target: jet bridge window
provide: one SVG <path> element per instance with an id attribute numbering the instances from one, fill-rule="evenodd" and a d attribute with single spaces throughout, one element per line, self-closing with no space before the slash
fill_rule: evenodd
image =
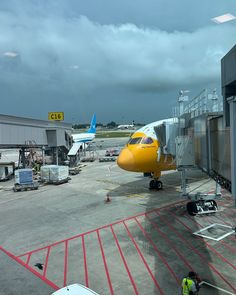
<path id="1" fill-rule="evenodd" d="M 150 137 L 145 137 L 143 138 L 141 143 L 144 144 L 152 144 L 153 142 L 152 138 Z"/>
<path id="2" fill-rule="evenodd" d="M 135 144 L 139 144 L 141 142 L 142 138 L 143 137 L 137 137 L 135 138 L 131 138 L 128 142 L 128 144 L 134 145 Z"/>

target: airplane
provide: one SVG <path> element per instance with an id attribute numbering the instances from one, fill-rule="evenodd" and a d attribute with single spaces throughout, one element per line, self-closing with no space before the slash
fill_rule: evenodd
<path id="1" fill-rule="evenodd" d="M 93 116 L 91 120 L 90 127 L 87 131 L 83 133 L 75 134 L 72 135 L 74 143 L 86 143 L 91 141 L 95 138 L 96 130 L 96 114 L 93 114 Z"/>
<path id="2" fill-rule="evenodd" d="M 159 180 L 162 171 L 173 170 L 177 169 L 173 157 L 170 155 L 161 153 L 160 144 L 156 134 L 154 128 L 155 127 L 165 122 L 170 123 L 174 122 L 175 118 L 169 118 L 169 119 L 157 121 L 146 125 L 133 133 L 128 142 L 122 150 L 119 155 L 117 159 L 117 163 L 119 167 L 125 170 L 133 172 L 141 172 L 145 175 L 149 175 L 153 178 L 150 182 L 149 187 L 151 189 L 163 189 L 163 184 Z"/>
<path id="3" fill-rule="evenodd" d="M 134 128 L 134 120 L 132 124 L 130 124 L 118 125 L 117 129 L 130 129 Z"/>
<path id="4" fill-rule="evenodd" d="M 75 156 L 79 149 L 84 149 L 88 143 L 92 141 L 95 137 L 96 131 L 96 114 L 93 114 L 93 116 L 91 120 L 90 127 L 87 131 L 82 133 L 76 134 L 72 134 L 72 137 L 74 142 L 72 146 L 67 155 L 70 156 Z"/>

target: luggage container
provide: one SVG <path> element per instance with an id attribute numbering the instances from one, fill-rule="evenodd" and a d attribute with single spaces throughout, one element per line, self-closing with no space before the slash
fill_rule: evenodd
<path id="1" fill-rule="evenodd" d="M 25 169 L 21 169 L 15 170 L 15 184 L 28 184 L 33 183 L 33 173 L 32 169 L 26 168 Z"/>
<path id="2" fill-rule="evenodd" d="M 39 185 L 38 182 L 33 180 L 33 173 L 32 169 L 26 168 L 25 169 L 21 169 L 15 170 L 15 183 L 13 189 L 15 192 L 27 190 L 34 190 L 38 189 Z"/>
<path id="3" fill-rule="evenodd" d="M 69 170 L 68 166 L 51 165 L 47 165 L 45 166 L 41 166 L 40 172 L 41 174 L 41 181 L 54 184 L 59 184 L 63 183 L 68 182 L 69 176 Z"/>

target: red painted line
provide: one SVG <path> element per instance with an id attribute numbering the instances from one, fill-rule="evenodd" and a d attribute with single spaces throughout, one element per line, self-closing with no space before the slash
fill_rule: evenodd
<path id="1" fill-rule="evenodd" d="M 220 205 L 222 206 L 226 209 L 225 210 L 220 212 L 221 214 L 226 216 L 227 217 L 231 218 L 235 218 L 236 209 L 234 208 L 233 207 L 235 206 L 233 202 L 232 203 L 231 205 L 232 207 L 228 207 L 226 203 L 224 202 L 219 202 L 223 204 Z M 227 209 L 227 213 L 225 212 Z M 233 201 L 233 199 L 231 200 Z"/>
<path id="2" fill-rule="evenodd" d="M 64 263 L 64 279 L 63 286 L 65 287 L 67 284 L 67 278 L 68 262 L 68 241 L 65 241 L 65 248 Z"/>
<path id="3" fill-rule="evenodd" d="M 156 223 L 153 222 L 150 218 L 149 216 L 148 218 L 148 214 L 145 214 L 147 219 L 160 234 L 167 242 L 168 243 L 169 243 L 171 247 L 183 261 L 188 268 L 189 270 L 194 271 L 194 268 L 193 270 L 192 266 L 186 259 L 177 249 L 173 243 L 167 236 L 167 235 L 162 232 L 156 224 Z"/>
<path id="4" fill-rule="evenodd" d="M 229 244 L 223 241 L 219 241 L 221 242 L 221 246 L 222 245 L 229 250 L 234 253 L 236 253 L 236 248 Z M 228 236 L 227 238 L 233 241 L 235 241 L 235 238 L 231 236 Z"/>
<path id="5" fill-rule="evenodd" d="M 217 218 L 221 220 L 225 225 L 231 226 L 233 225 L 225 221 L 225 219 L 219 215 L 217 215 Z"/>
<path id="6" fill-rule="evenodd" d="M 116 235 L 115 234 L 113 227 L 111 225 L 111 230 L 116 243 L 118 249 L 123 262 L 127 272 L 130 280 L 134 289 L 135 294 L 137 295 L 139 294 L 135 283 L 130 271 L 127 263 L 124 256 L 120 246 Z"/>
<path id="7" fill-rule="evenodd" d="M 50 253 L 51 247 L 48 247 L 46 258 L 46 259 L 44 267 L 43 276 L 45 277 L 46 276 L 46 272 L 47 270 L 49 257 Z"/>
<path id="8" fill-rule="evenodd" d="M 101 251 L 104 265 L 105 269 L 108 282 L 110 290 L 110 293 L 113 295 L 114 295 L 114 291 L 112 285 L 109 273 L 108 268 L 106 261 L 105 255 L 103 249 L 101 240 L 100 235 L 98 229 L 97 231 L 97 235 Z"/>
<path id="9" fill-rule="evenodd" d="M 123 221 L 127 221 L 133 219 L 133 218 L 145 215 L 145 213 L 151 213 L 156 211 L 157 210 L 164 210 L 173 207 L 178 204 L 186 202 L 186 200 L 181 200 L 159 208 L 143 213 L 138 214 L 134 216 L 129 217 L 125 219 L 120 220 L 116 222 L 109 224 L 103 226 L 86 232 L 81 234 L 76 235 L 69 238 L 58 241 L 46 246 L 26 252 L 22 254 L 17 256 L 17 257 L 21 257 L 36 252 L 43 250 L 49 247 L 50 246 L 55 246 L 66 241 L 69 241 L 83 236 L 86 235 L 96 232 L 99 230 L 108 228 L 111 226 L 123 223 Z"/>
<path id="10" fill-rule="evenodd" d="M 179 279 L 173 270 L 165 259 L 161 254 L 156 245 L 148 234 L 137 219 L 136 217 L 135 220 L 139 227 L 143 233 L 143 234 L 148 240 L 151 244 L 153 248 L 160 258 L 165 265 L 168 269 L 172 275 L 175 279 L 178 284 L 180 284 L 180 280 Z"/>
<path id="11" fill-rule="evenodd" d="M 230 288 L 234 290 L 235 293 L 236 289 L 229 281 L 225 279 L 225 277 L 209 262 L 207 262 L 207 258 L 198 251 L 195 247 L 191 245 L 191 243 L 184 238 L 171 224 L 157 212 L 155 212 L 167 225 L 168 227 L 172 229 L 179 238 L 184 241 L 186 245 L 196 253 L 203 261 L 205 263 L 223 280 Z"/>
<path id="12" fill-rule="evenodd" d="M 222 215 L 228 218 L 235 219 L 236 218 L 235 215 L 236 212 L 232 212 L 232 216 L 231 214 L 226 214 L 225 212 L 221 212 Z M 228 208 L 227 207 L 227 209 L 228 209 Z"/>
<path id="13" fill-rule="evenodd" d="M 29 254 L 27 258 L 26 264 L 28 265 L 31 257 L 31 254 Z"/>
<path id="14" fill-rule="evenodd" d="M 85 277 L 85 281 L 86 287 L 90 288 L 89 287 L 89 283 L 88 274 L 87 262 L 86 255 L 86 250 L 84 238 L 84 235 L 82 235 L 82 245 L 83 251 L 84 265 Z"/>
<path id="15" fill-rule="evenodd" d="M 211 194 L 216 193 L 216 190 L 212 190 L 207 193 L 207 194 Z"/>
<path id="16" fill-rule="evenodd" d="M 127 231 L 130 238 L 134 244 L 135 247 L 138 252 L 138 253 L 147 269 L 147 270 L 149 273 L 154 283 L 158 290 L 159 290 L 160 294 L 164 295 L 164 293 L 161 288 L 157 281 L 156 281 L 155 277 L 152 272 L 147 263 L 140 249 L 135 241 L 133 236 L 131 234 L 126 224 L 125 225 L 125 221 L 123 221 L 123 223 Z"/>
<path id="17" fill-rule="evenodd" d="M 4 249 L 5 248 L 0 247 L 0 251 L 1 250 L 11 258 L 14 260 L 29 271 L 35 275 L 48 285 L 54 289 L 57 290 L 59 289 L 59 286 L 58 286 L 52 282 L 41 275 L 41 274 L 36 271 L 31 267 L 25 263 L 19 258 L 15 256 L 11 253 Z"/>
<path id="18" fill-rule="evenodd" d="M 42 249 L 37 249 L 34 251 L 29 251 L 24 253 L 17 256 L 19 258 L 26 256 L 28 256 L 30 253 L 30 255 L 36 252 L 41 250 Z M 45 246 L 43 249 L 47 248 L 49 246 Z"/>
<path id="19" fill-rule="evenodd" d="M 197 236 L 195 237 L 199 240 L 215 253 L 221 260 L 225 262 L 229 265 L 235 270 L 236 270 L 236 267 L 224 257 L 217 251 L 207 242 L 200 237 L 201 236 Z M 192 232 L 191 228 L 189 227 L 184 223 L 177 217 L 172 213 L 171 213 L 179 223 L 181 223 L 188 231 Z M 196 221 L 191 218 L 188 215 L 187 218 L 199 226 L 203 228 L 203 226 Z"/>

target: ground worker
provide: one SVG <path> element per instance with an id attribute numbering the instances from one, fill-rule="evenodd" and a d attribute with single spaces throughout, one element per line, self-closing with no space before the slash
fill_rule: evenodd
<path id="1" fill-rule="evenodd" d="M 184 278 L 182 282 L 182 295 L 194 295 L 198 294 L 199 289 L 198 278 L 196 273 L 192 271 L 190 271 L 187 277 Z"/>

